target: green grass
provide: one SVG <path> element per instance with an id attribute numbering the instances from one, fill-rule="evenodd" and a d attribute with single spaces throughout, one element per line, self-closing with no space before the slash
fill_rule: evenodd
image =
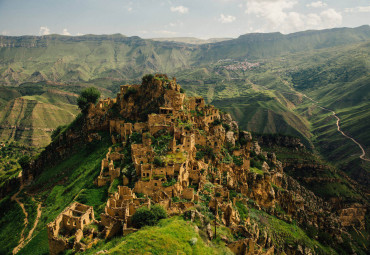
<path id="1" fill-rule="evenodd" d="M 110 145 L 109 136 L 103 135 L 102 141 L 98 143 L 96 147 L 89 151 L 86 151 L 86 148 L 81 148 L 73 155 L 59 164 L 55 167 L 45 169 L 42 173 L 28 189 L 38 193 L 37 199 L 42 201 L 43 206 L 42 215 L 35 233 L 36 238 L 39 234 L 45 228 L 46 224 L 52 221 L 63 210 L 74 201 L 81 202 L 94 207 L 96 218 L 99 219 L 99 215 L 104 209 L 107 198 L 108 190 L 108 186 L 98 188 L 94 185 L 94 181 L 98 175 L 100 170 L 101 161 L 105 156 Z M 28 246 L 36 243 L 31 242 L 22 250 L 23 254 L 33 254 L 26 251 L 32 251 Z M 37 238 L 41 239 L 48 236 L 43 235 Z M 13 223 L 9 220 L 8 225 Z M 44 240 L 40 242 L 46 242 Z"/>
<path id="2" fill-rule="evenodd" d="M 22 255 L 25 254 L 36 255 L 34 254 L 41 255 L 45 255 L 49 254 L 49 250 L 48 237 L 46 227 L 44 228 L 38 232 L 38 234 L 34 236 L 31 240 L 18 254 Z"/>
<path id="3" fill-rule="evenodd" d="M 0 110 L 0 124 L 6 126 L 17 126 L 23 128 L 16 131 L 13 129 L 0 129 L 0 140 L 17 141 L 29 145 L 41 147 L 46 146 L 50 141 L 51 129 L 54 129 L 60 125 L 64 125 L 70 123 L 75 117 L 78 112 L 75 102 L 76 100 L 74 96 L 71 96 L 66 92 L 59 90 L 53 90 L 54 92 L 49 91 L 39 95 L 30 95 L 16 98 L 7 102 Z"/>
<path id="4" fill-rule="evenodd" d="M 260 228 L 265 230 L 269 232 L 275 244 L 278 251 L 283 249 L 285 245 L 290 245 L 297 248 L 299 244 L 300 245 L 307 247 L 315 251 L 319 254 L 337 254 L 332 248 L 324 246 L 317 241 L 310 238 L 308 236 L 300 227 L 295 224 L 291 223 L 291 224 L 279 219 L 264 212 L 250 207 L 249 211 L 249 215 L 252 221 L 256 222 Z"/>
<path id="5" fill-rule="evenodd" d="M 0 200 L 0 254 L 11 254 L 14 247 L 16 247 L 20 238 L 21 232 L 23 228 L 24 224 L 24 215 L 22 210 L 20 206 L 16 202 L 11 200 L 10 195 Z"/>
<path id="6" fill-rule="evenodd" d="M 258 174 L 263 175 L 264 173 L 262 170 L 255 167 L 251 167 L 250 169 L 250 173 L 251 172 Z"/>
<path id="7" fill-rule="evenodd" d="M 24 235 L 26 238 L 28 235 L 28 234 L 33 227 L 37 216 L 37 203 L 32 200 L 31 197 L 26 194 L 22 194 L 22 201 L 28 214 L 28 224 L 25 230 Z"/>
<path id="8" fill-rule="evenodd" d="M 109 254 L 191 254 L 232 254 L 229 250 L 224 247 L 211 247 L 206 244 L 195 230 L 195 224 L 194 224 L 179 217 L 172 217 L 172 218 L 161 220 L 157 226 L 145 227 L 137 232 L 124 237 L 117 238 L 108 243 L 100 244 L 92 249 L 87 251 L 85 254 L 93 254 L 100 250 L 108 250 Z M 191 244 L 194 237 L 197 240 L 194 246 Z"/>
<path id="9" fill-rule="evenodd" d="M 249 212 L 247 206 L 242 203 L 243 202 L 237 201 L 235 204 L 240 216 L 240 218 L 243 222 L 244 221 L 248 218 L 249 214 Z"/>

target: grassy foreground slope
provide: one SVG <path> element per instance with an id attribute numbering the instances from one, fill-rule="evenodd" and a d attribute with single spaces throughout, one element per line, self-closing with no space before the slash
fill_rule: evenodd
<path id="1" fill-rule="evenodd" d="M 107 153 L 110 142 L 107 136 L 100 143 L 88 144 L 82 147 L 74 148 L 76 151 L 73 155 L 56 166 L 45 169 L 39 177 L 19 195 L 23 201 L 29 196 L 34 197 L 36 201 L 42 203 L 42 215 L 32 238 L 27 244 L 20 254 L 48 254 L 49 250 L 48 246 L 46 230 L 46 224 L 50 222 L 67 206 L 74 201 L 82 202 L 94 206 L 95 213 L 98 218 L 104 208 L 108 193 L 108 187 L 97 188 L 93 183 L 96 178 L 99 174 L 101 161 Z M 1 219 L 0 240 L 0 254 L 10 254 L 12 250 L 16 245 L 19 239 L 17 236 L 22 229 L 22 222 L 23 215 L 18 205 L 14 202 L 10 202 L 9 197 L 5 197 L 0 202 L 0 211 L 8 216 Z M 10 217 L 15 213 L 19 219 L 15 218 L 14 221 Z M 18 224 L 16 228 L 11 227 L 15 224 Z M 8 240 L 11 235 L 12 243 Z M 7 203 L 10 203 L 10 208 Z"/>
<path id="2" fill-rule="evenodd" d="M 102 250 L 108 250 L 108 254 L 195 254 L 234 254 L 223 245 L 220 245 L 216 243 L 208 243 L 200 236 L 198 227 L 193 223 L 185 220 L 181 217 L 176 216 L 168 219 L 161 220 L 158 226 L 146 227 L 137 232 L 124 237 L 119 237 L 107 242 L 102 241 L 90 250 L 83 253 L 84 254 L 94 254 Z"/>

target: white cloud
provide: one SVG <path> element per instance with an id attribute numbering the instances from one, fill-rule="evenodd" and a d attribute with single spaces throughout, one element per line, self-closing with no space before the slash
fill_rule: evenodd
<path id="1" fill-rule="evenodd" d="M 132 7 L 128 7 L 127 10 L 129 12 L 130 12 L 134 9 Z"/>
<path id="2" fill-rule="evenodd" d="M 315 2 L 310 2 L 312 3 L 305 5 L 308 7 L 318 8 L 322 7 L 326 7 L 327 5 L 327 4 L 321 1 L 317 1 Z"/>
<path id="3" fill-rule="evenodd" d="M 258 17 L 261 17 L 277 25 L 281 24 L 287 18 L 287 14 L 285 10 L 293 8 L 293 6 L 297 4 L 298 3 L 294 0 L 278 0 L 274 1 L 268 0 L 252 0 L 247 2 L 247 8 L 245 12 L 248 14 L 254 14 Z"/>
<path id="4" fill-rule="evenodd" d="M 293 8 L 297 5 L 298 1 L 294 0 L 251 0 L 247 2 L 247 8 L 245 11 L 247 14 L 256 16 L 259 24 L 261 24 L 257 30 L 265 32 L 279 31 L 283 33 L 288 33 L 310 29 L 321 29 L 334 27 L 340 25 L 342 22 L 342 14 L 332 9 L 328 9 L 318 13 L 313 13 L 305 14 L 294 11 Z"/>
<path id="5" fill-rule="evenodd" d="M 227 15 L 221 14 L 219 20 L 222 23 L 231 23 L 235 21 L 236 19 L 236 17 L 231 15 Z"/>
<path id="6" fill-rule="evenodd" d="M 189 9 L 187 7 L 181 6 L 174 6 L 176 7 L 172 7 L 170 8 L 171 12 L 177 12 L 183 14 L 188 13 Z"/>
<path id="7" fill-rule="evenodd" d="M 347 13 L 366 13 L 370 12 L 370 6 L 357 6 L 359 7 L 351 8 L 346 8 L 344 11 Z"/>
<path id="8" fill-rule="evenodd" d="M 342 22 L 342 15 L 334 10 L 335 9 L 329 9 L 324 11 L 322 11 L 320 16 L 321 16 L 322 23 L 326 25 L 328 27 L 334 27 L 341 24 Z"/>
<path id="9" fill-rule="evenodd" d="M 39 31 L 39 35 L 49 35 L 50 33 L 50 29 L 49 28 L 45 26 L 41 26 Z"/>
<path id="10" fill-rule="evenodd" d="M 77 36 L 83 36 L 84 34 L 79 32 L 78 31 Z"/>
<path id="11" fill-rule="evenodd" d="M 62 32 L 62 35 L 70 36 L 71 35 L 65 27 Z"/>

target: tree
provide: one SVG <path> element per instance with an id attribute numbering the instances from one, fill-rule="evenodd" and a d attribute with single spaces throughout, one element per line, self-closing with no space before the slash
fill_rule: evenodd
<path id="1" fill-rule="evenodd" d="M 83 90 L 77 100 L 77 103 L 79 107 L 83 113 L 87 113 L 88 108 L 91 103 L 95 105 L 100 97 L 100 93 L 99 90 L 94 87 L 90 87 Z"/>
<path id="2" fill-rule="evenodd" d="M 31 162 L 31 157 L 27 155 L 23 156 L 18 160 L 19 165 L 23 168 L 22 169 L 26 170 L 25 169 L 29 168 L 29 166 Z"/>
<path id="3" fill-rule="evenodd" d="M 158 223 L 159 220 L 167 217 L 166 211 L 165 210 L 162 206 L 158 205 L 153 205 L 150 210 L 146 207 L 142 207 L 137 210 L 132 217 L 132 223 L 135 228 L 140 228 L 144 226 L 152 226 Z"/>
<path id="4" fill-rule="evenodd" d="M 147 225 L 151 226 L 155 224 L 155 217 L 152 211 L 146 207 L 141 207 L 136 211 L 132 217 L 132 223 L 135 228 L 140 228 Z"/>
<path id="5" fill-rule="evenodd" d="M 155 205 L 151 207 L 151 211 L 154 215 L 155 219 L 157 222 L 161 219 L 165 219 L 167 216 L 166 210 L 161 206 L 159 205 Z"/>

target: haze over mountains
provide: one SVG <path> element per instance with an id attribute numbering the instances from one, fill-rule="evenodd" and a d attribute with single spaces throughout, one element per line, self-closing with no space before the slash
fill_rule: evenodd
<path id="1" fill-rule="evenodd" d="M 284 35 L 280 33 L 260 34 L 246 34 L 237 38 L 213 43 L 205 43 L 186 38 L 177 42 L 159 41 L 119 35 L 90 35 L 70 37 L 57 35 L 41 36 L 22 36 L 16 37 L 0 36 L 0 83 L 2 87 L 0 122 L 1 139 L 18 140 L 29 144 L 45 146 L 50 140 L 46 138 L 58 125 L 70 122 L 76 113 L 75 96 L 81 88 L 92 85 L 100 88 L 105 96 L 114 96 L 120 85 L 139 81 L 143 74 L 160 72 L 175 76 L 190 95 L 203 95 L 207 101 L 232 114 L 243 128 L 259 133 L 282 133 L 300 137 L 307 146 L 318 150 L 330 160 L 337 163 L 357 180 L 365 180 L 369 169 L 369 163 L 358 158 L 361 152 L 357 145 L 337 132 L 336 121 L 329 111 L 322 110 L 319 106 L 334 110 L 340 118 L 343 131 L 355 138 L 369 152 L 370 144 L 369 125 L 366 120 L 369 116 L 369 52 L 370 26 L 363 26 L 356 28 L 340 28 L 317 31 L 307 31 Z M 54 115 L 45 111 L 52 105 L 57 108 Z M 307 96 L 320 103 L 315 103 L 307 98 Z M 25 109 L 22 114 L 18 113 L 20 108 Z M 29 118 L 33 115 L 41 118 Z M 43 130 L 41 135 L 38 130 Z"/>

